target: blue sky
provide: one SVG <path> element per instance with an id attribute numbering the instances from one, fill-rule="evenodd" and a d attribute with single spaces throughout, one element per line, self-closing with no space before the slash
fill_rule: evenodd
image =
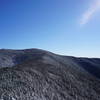
<path id="1" fill-rule="evenodd" d="M 0 0 L 0 48 L 18 49 L 31 48 L 40 48 L 42 49 L 51 51 L 55 53 L 67 55 L 79 56 L 94 57 L 99 57 L 100 59 L 100 1 L 98 0 Z"/>

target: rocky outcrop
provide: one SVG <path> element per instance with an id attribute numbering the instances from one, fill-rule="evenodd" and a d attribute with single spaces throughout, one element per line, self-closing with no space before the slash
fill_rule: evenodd
<path id="1" fill-rule="evenodd" d="M 0 100 L 99 100 L 100 98 L 100 82 L 99 73 L 100 59 L 79 58 L 68 56 L 63 56 L 57 55 L 47 51 L 36 49 L 28 49 L 26 50 L 0 50 L 0 96 Z"/>

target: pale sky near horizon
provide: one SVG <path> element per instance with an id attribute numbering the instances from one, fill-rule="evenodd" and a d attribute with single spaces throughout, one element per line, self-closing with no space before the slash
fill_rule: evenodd
<path id="1" fill-rule="evenodd" d="M 38 48 L 50 51 L 58 54 L 71 55 L 69 56 L 92 57 L 99 57 L 100 59 L 100 0 L 0 0 L 0 48 L 15 49 L 34 48 Z"/>

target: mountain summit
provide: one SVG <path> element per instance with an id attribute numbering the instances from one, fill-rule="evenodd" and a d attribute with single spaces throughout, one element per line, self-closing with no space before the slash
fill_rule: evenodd
<path id="1" fill-rule="evenodd" d="M 99 100 L 100 98 L 100 59 L 98 58 L 81 58 L 69 56 L 63 56 L 52 53 L 48 51 L 37 49 L 14 50 L 7 49 L 1 49 L 0 52 L 0 100 Z"/>

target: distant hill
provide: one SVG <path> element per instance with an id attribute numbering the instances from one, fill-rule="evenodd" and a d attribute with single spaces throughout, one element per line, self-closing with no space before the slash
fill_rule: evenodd
<path id="1" fill-rule="evenodd" d="M 1 49 L 0 52 L 0 100 L 99 100 L 100 98 L 100 59 L 98 58 L 83 58 L 68 56 L 63 56 L 52 53 L 48 51 L 37 49 L 14 50 L 7 49 Z"/>

